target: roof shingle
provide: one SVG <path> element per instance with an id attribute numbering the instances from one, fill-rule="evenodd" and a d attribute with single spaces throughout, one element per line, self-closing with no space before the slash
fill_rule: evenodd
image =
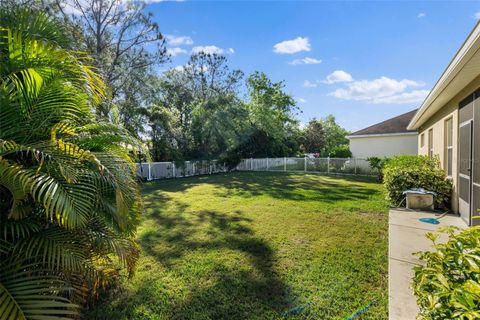
<path id="1" fill-rule="evenodd" d="M 417 132 L 414 130 L 407 130 L 407 127 L 410 121 L 416 113 L 417 109 L 411 111 L 406 113 L 384 121 L 373 125 L 350 134 L 349 136 L 365 135 L 382 134 L 400 133 Z"/>

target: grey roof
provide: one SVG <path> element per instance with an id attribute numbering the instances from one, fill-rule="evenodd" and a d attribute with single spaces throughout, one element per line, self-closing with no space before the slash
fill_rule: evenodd
<path id="1" fill-rule="evenodd" d="M 414 130 L 407 130 L 407 126 L 415 114 L 418 109 L 416 109 L 406 113 L 373 125 L 350 134 L 349 136 L 364 135 L 388 134 L 397 133 L 402 133 L 417 132 Z"/>

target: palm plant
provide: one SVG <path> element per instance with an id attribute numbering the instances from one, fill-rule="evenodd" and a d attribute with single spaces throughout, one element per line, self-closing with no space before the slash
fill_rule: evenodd
<path id="1" fill-rule="evenodd" d="M 111 124 L 95 121 L 94 109 L 104 98 L 104 83 L 90 65 L 89 58 L 80 53 L 69 50 L 60 24 L 42 13 L 20 10 L 0 10 L 0 319 L 56 319 L 78 317 L 79 307 L 87 296 L 119 275 L 119 266 L 124 266 L 129 273 L 133 271 L 138 251 L 133 239 L 137 220 L 141 209 L 141 199 L 134 179 L 135 167 L 130 155 L 141 146 L 123 130 Z"/>

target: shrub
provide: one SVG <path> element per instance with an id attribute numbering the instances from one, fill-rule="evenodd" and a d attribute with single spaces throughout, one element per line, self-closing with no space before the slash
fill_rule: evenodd
<path id="1" fill-rule="evenodd" d="M 378 181 L 383 181 L 383 171 L 384 165 L 388 162 L 388 158 L 384 157 L 385 158 L 374 157 L 370 157 L 366 159 L 368 161 L 370 166 L 372 170 L 376 171 L 378 175 Z"/>
<path id="2" fill-rule="evenodd" d="M 436 244 L 437 235 L 426 234 L 434 243 L 435 251 L 417 253 L 420 259 L 425 262 L 425 266 L 418 266 L 414 268 L 413 288 L 420 310 L 419 319 L 480 319 L 480 226 L 469 228 L 458 234 L 454 234 L 456 229 L 452 227 L 443 231 L 451 236 L 446 244 Z"/>
<path id="3" fill-rule="evenodd" d="M 402 201 L 403 197 L 402 192 L 408 189 L 415 188 L 423 188 L 430 191 L 436 192 L 435 202 L 437 206 L 443 206 L 448 205 L 452 188 L 452 183 L 446 176 L 445 171 L 440 167 L 438 158 L 430 158 L 427 156 L 405 155 L 391 157 L 384 166 L 383 172 L 384 178 L 384 183 L 387 193 L 387 199 L 393 205 L 397 205 Z"/>
<path id="4" fill-rule="evenodd" d="M 352 155 L 348 145 L 339 145 L 335 147 L 329 152 L 329 157 L 338 158 L 350 158 Z"/>

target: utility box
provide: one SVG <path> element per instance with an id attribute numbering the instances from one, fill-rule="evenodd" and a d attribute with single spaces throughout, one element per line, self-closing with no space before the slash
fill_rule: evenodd
<path id="1" fill-rule="evenodd" d="M 423 194 L 408 193 L 410 194 L 406 194 L 406 207 L 409 209 L 417 209 L 428 210 L 434 210 L 434 198 L 432 194 Z"/>
<path id="2" fill-rule="evenodd" d="M 407 209 L 426 210 L 434 210 L 434 198 L 436 195 L 436 193 L 429 191 L 427 191 L 421 188 L 412 189 L 404 191 L 403 194 L 406 198 L 406 205 Z"/>

